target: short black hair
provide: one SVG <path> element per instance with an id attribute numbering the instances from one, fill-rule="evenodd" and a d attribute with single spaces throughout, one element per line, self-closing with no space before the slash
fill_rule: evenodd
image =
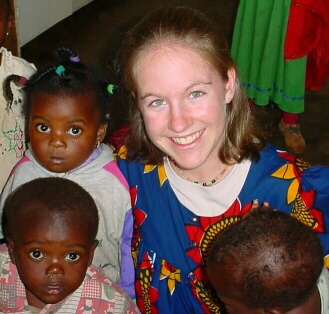
<path id="1" fill-rule="evenodd" d="M 94 200 L 86 190 L 76 183 L 70 180 L 58 177 L 48 177 L 46 178 L 38 178 L 28 182 L 20 186 L 11 193 L 7 198 L 4 204 L 2 220 L 2 227 L 5 237 L 9 236 L 15 232 L 18 227 L 16 222 L 19 215 L 26 213 L 31 209 L 35 209 L 43 213 L 47 212 L 51 213 L 64 212 L 76 212 L 80 214 L 81 219 L 87 219 L 91 229 L 90 237 L 94 240 L 97 234 L 99 217 L 97 207 Z"/>
<path id="2" fill-rule="evenodd" d="M 29 116 L 32 96 L 39 93 L 42 94 L 56 95 L 66 97 L 72 97 L 79 95 L 89 94 L 94 96 L 95 106 L 99 107 L 100 119 L 101 123 L 107 123 L 110 117 L 111 103 L 110 94 L 107 89 L 108 85 L 106 79 L 98 72 L 82 63 L 76 52 L 66 45 L 57 49 L 58 62 L 52 64 L 43 69 L 36 71 L 29 79 L 24 89 L 26 93 L 26 100 L 24 103 L 24 112 L 27 118 Z"/>
<path id="3" fill-rule="evenodd" d="M 321 273 L 324 264 L 323 251 L 319 238 L 313 230 L 296 219 L 282 212 L 268 209 L 257 209 L 244 218 L 221 232 L 211 248 L 208 257 L 208 266 L 212 269 L 217 266 L 229 272 L 236 289 L 249 307 L 256 308 L 263 308 L 276 307 L 286 311 L 301 305 L 316 290 L 317 280 Z M 211 277 L 211 271 L 208 276 Z"/>

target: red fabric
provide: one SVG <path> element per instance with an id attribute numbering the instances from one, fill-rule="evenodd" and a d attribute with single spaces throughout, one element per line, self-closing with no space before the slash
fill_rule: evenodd
<path id="1" fill-rule="evenodd" d="M 127 122 L 126 124 L 122 125 L 119 129 L 115 131 L 110 135 L 106 141 L 106 142 L 114 148 L 114 151 L 116 154 L 125 143 L 125 141 L 130 131 L 130 126 Z"/>
<path id="2" fill-rule="evenodd" d="M 306 74 L 306 88 L 313 90 L 319 90 L 327 81 L 329 74 L 329 7 L 328 0 L 292 0 L 290 10 L 285 41 L 284 54 L 285 60 L 297 59 L 308 55 Z"/>
<path id="3" fill-rule="evenodd" d="M 290 125 L 298 124 L 298 119 L 299 115 L 297 114 L 285 112 L 282 112 L 282 121 L 286 124 L 292 124 Z"/>

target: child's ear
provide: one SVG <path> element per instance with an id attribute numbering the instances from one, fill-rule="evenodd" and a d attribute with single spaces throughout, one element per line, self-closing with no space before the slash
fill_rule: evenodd
<path id="1" fill-rule="evenodd" d="M 95 250 L 97 247 L 99 242 L 98 240 L 94 240 L 94 241 L 91 248 L 90 253 L 89 261 L 89 265 L 93 264 L 92 263 L 93 258 Z"/>
<path id="2" fill-rule="evenodd" d="M 106 123 L 102 123 L 99 127 L 97 133 L 97 140 L 100 144 L 103 141 L 106 134 L 106 132 L 108 124 Z"/>
<path id="3" fill-rule="evenodd" d="M 14 247 L 14 241 L 9 237 L 6 238 L 8 250 L 10 258 L 12 263 L 15 264 L 15 260 Z"/>

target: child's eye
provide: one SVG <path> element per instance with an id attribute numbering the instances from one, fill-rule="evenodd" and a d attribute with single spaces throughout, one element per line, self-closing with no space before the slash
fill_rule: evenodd
<path id="1" fill-rule="evenodd" d="M 76 136 L 80 134 L 81 134 L 82 131 L 80 127 L 74 126 L 73 127 L 72 126 L 68 132 L 68 134 L 75 136 Z"/>
<path id="2" fill-rule="evenodd" d="M 69 252 L 71 253 L 68 253 L 65 257 L 66 260 L 71 261 L 76 261 L 80 259 L 80 255 L 79 254 L 74 252 Z"/>
<path id="3" fill-rule="evenodd" d="M 49 133 L 50 129 L 46 124 L 38 124 L 37 126 L 37 130 L 42 133 Z"/>
<path id="4" fill-rule="evenodd" d="M 154 107 L 158 107 L 166 104 L 166 102 L 162 99 L 157 99 L 153 101 L 152 101 L 150 105 L 150 106 Z"/>
<path id="5" fill-rule="evenodd" d="M 42 260 L 45 256 L 45 254 L 39 250 L 34 250 L 30 252 L 29 255 L 32 259 L 37 260 Z"/>
<path id="6" fill-rule="evenodd" d="M 204 96 L 204 93 L 200 91 L 195 91 L 190 94 L 190 98 L 194 98 L 194 99 L 202 96 L 203 94 Z"/>

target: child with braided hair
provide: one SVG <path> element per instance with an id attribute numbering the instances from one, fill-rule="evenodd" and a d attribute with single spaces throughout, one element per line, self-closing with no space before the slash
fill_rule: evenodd
<path id="1" fill-rule="evenodd" d="M 31 76 L 35 71 L 34 65 L 21 58 L 15 56 L 8 50 L 4 46 L 9 35 L 14 16 L 13 11 L 10 4 L 10 0 L 0 0 L 0 86 L 0 146 L 0 193 L 13 167 L 23 155 L 25 148 L 25 135 L 24 119 L 22 111 L 23 94 L 21 88 L 15 85 L 12 94 L 12 98 L 9 104 L 3 93 L 3 82 L 8 75 L 15 74 L 26 77 Z"/>
<path id="2" fill-rule="evenodd" d="M 107 276 L 113 281 L 118 282 L 133 296 L 133 268 L 130 250 L 130 246 L 132 231 L 132 220 L 130 198 L 127 188 L 127 184 L 114 159 L 112 150 L 106 144 L 101 144 L 105 136 L 110 115 L 110 95 L 107 90 L 107 83 L 99 74 L 81 62 L 75 52 L 68 47 L 62 47 L 57 50 L 59 62 L 51 65 L 45 69 L 36 72 L 27 83 L 24 89 L 26 93 L 26 102 L 23 106 L 27 121 L 29 147 L 25 155 L 14 168 L 3 191 L 0 207 L 1 211 L 6 197 L 15 189 L 26 182 L 39 177 L 64 177 L 78 183 L 90 193 L 96 202 L 99 211 L 100 221 L 97 237 L 99 244 L 95 252 L 93 263 L 102 268 Z"/>

